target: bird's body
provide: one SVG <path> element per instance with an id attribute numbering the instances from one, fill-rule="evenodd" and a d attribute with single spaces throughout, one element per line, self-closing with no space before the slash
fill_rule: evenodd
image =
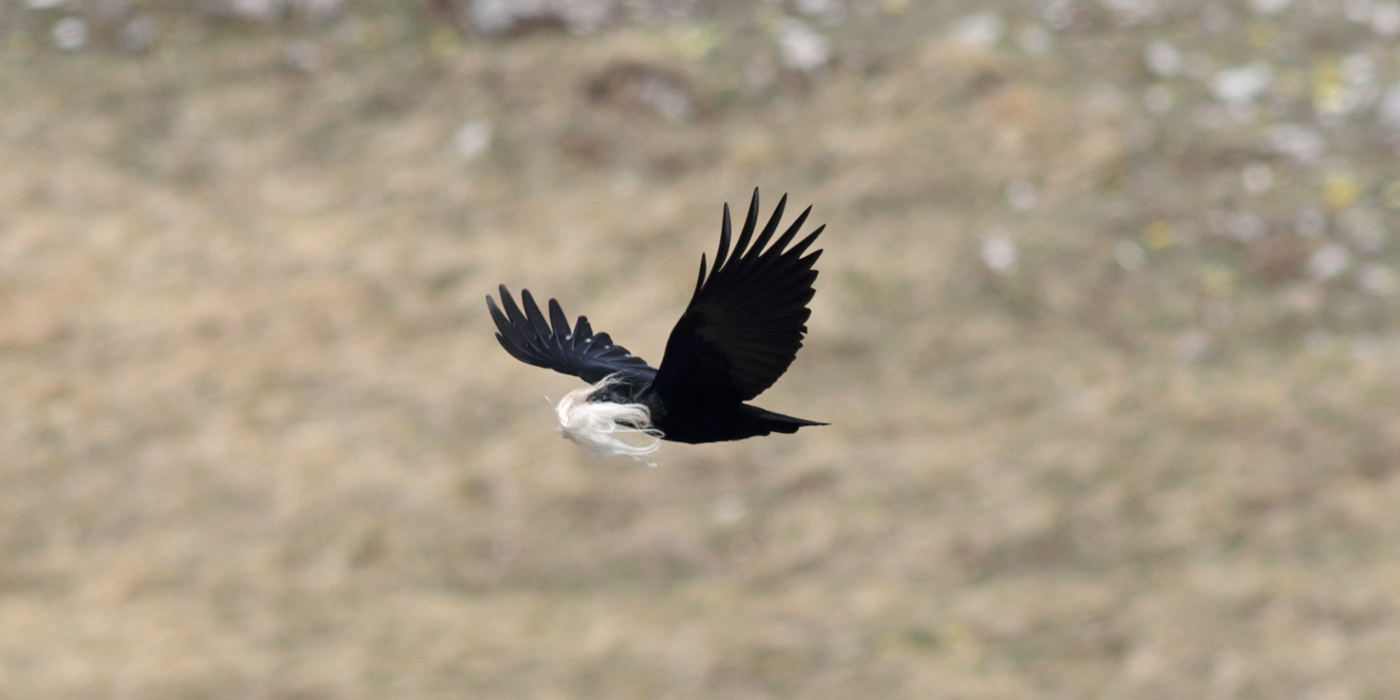
<path id="1" fill-rule="evenodd" d="M 821 251 L 802 256 L 824 227 L 788 247 L 805 221 L 810 207 L 769 247 L 787 202 L 784 196 L 765 228 L 754 238 L 759 196 L 756 189 L 744 227 L 730 255 L 731 222 L 726 204 L 719 250 L 708 277 L 703 255 L 695 293 L 670 335 L 660 368 L 654 368 L 613 343 L 606 333 L 594 334 L 585 316 L 571 328 L 557 301 L 550 299 L 548 322 L 529 292 L 522 290 L 523 314 L 504 285 L 499 286 L 504 313 L 488 295 L 487 301 L 502 347 L 521 361 L 582 378 L 593 386 L 572 392 L 559 406 L 560 431 L 595 455 L 619 454 L 644 459 L 654 450 L 657 439 L 688 443 L 737 440 L 774 433 L 795 433 L 800 427 L 825 424 L 783 415 L 745 403 L 772 385 L 787 369 L 801 346 L 817 271 L 812 269 Z M 618 439 L 618 432 L 634 439 Z"/>

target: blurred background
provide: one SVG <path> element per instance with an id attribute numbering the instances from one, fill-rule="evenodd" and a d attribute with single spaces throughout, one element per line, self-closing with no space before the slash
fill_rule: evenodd
<path id="1" fill-rule="evenodd" d="M 1 0 L 0 21 L 0 697 L 176 699 L 565 698 L 1393 698 L 1400 682 L 1400 379 L 1400 4 L 1392 0 L 771 0 L 206 0 Z M 555 434 L 551 404 L 578 381 L 517 363 L 497 346 L 482 298 L 501 282 L 551 297 L 653 363 L 691 291 L 700 253 L 714 251 L 724 201 L 742 210 L 758 185 L 766 214 L 784 191 L 828 227 L 807 344 L 784 379 L 755 403 L 833 425 L 734 444 L 664 447 L 659 468 L 588 459 Z"/>

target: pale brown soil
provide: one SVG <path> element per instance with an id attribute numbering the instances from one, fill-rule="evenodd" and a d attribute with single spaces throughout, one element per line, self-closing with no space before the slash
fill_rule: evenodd
<path id="1" fill-rule="evenodd" d="M 1397 261 L 1397 138 L 1367 109 L 1328 123 L 1313 114 L 1314 85 L 1344 55 L 1370 53 L 1382 88 L 1400 77 L 1396 42 L 1302 1 L 1272 18 L 1230 2 L 1223 34 L 1200 29 L 1198 5 L 1135 25 L 1092 2 L 1044 55 L 1026 54 L 1015 42 L 1043 3 L 885 3 L 805 22 L 832 38 L 833 62 L 806 75 L 782 68 L 774 38 L 789 5 L 699 4 L 684 18 L 652 24 L 620 17 L 595 33 L 458 37 L 414 4 L 358 2 L 327 22 L 238 23 L 149 3 L 162 37 L 145 53 L 124 52 L 98 31 L 83 51 L 53 49 L 47 29 L 60 15 L 7 3 L 0 103 L 0 698 L 880 698 L 1393 698 L 1400 687 L 1400 353 L 1397 295 L 1381 283 Z M 809 340 L 788 374 L 756 404 L 834 425 L 734 444 L 665 447 L 659 468 L 588 460 L 554 433 L 550 404 L 578 382 L 515 362 L 496 345 L 482 298 L 502 282 L 553 297 L 653 363 L 691 290 L 700 253 L 714 250 L 722 202 L 742 208 L 756 184 L 768 208 L 783 191 L 827 227 Z M 1169 78 L 1178 103 L 1161 116 L 1144 108 L 1144 44 L 1155 37 L 1213 58 L 1212 71 L 1260 60 L 1276 63 L 1274 86 L 1250 119 L 1231 118 L 1209 93 L 1209 76 Z M 1303 165 L 1260 144 L 1276 123 L 1306 123 L 1329 143 L 1320 160 Z M 949 39 L 949 23 L 978 8 L 1004 12 L 1007 36 L 990 50 Z M 1352 268 L 1328 277 L 1309 266 L 1328 244 L 1351 252 Z M 998 273 L 982 259 L 988 240 L 1014 244 L 1016 263 Z M 1240 171 L 1263 162 L 1273 187 L 1246 193 Z M 1008 205 L 1007 188 L 1024 179 L 1036 188 L 1029 210 Z M 1378 248 L 1347 227 L 1358 215 L 1381 223 Z M 490 127 L 481 153 L 456 134 L 470 122 Z M 1222 234 L 1241 210 L 1256 216 L 1264 231 Z M 1323 232 L 1295 233 L 1302 210 L 1324 217 Z M 650 80 L 670 91 L 674 120 L 658 107 Z"/>

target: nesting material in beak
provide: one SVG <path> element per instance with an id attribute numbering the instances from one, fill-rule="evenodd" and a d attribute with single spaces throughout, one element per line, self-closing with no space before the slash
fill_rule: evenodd
<path id="1" fill-rule="evenodd" d="M 649 410 L 645 405 L 587 401 L 588 397 L 608 382 L 609 378 L 592 386 L 571 391 L 558 403 L 556 410 L 559 422 L 558 430 L 563 437 L 572 441 L 590 456 L 601 458 L 621 456 L 631 458 L 648 466 L 657 466 L 651 456 L 659 450 L 662 434 L 651 425 Z"/>

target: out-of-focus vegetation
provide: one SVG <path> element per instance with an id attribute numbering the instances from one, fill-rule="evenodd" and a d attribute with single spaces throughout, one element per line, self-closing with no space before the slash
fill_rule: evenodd
<path id="1" fill-rule="evenodd" d="M 909 0 L 440 2 L 8 0 L 0 4 L 0 697 L 22 698 L 1390 698 L 1400 686 L 1400 252 L 1400 5 L 1388 0 L 1031 0 L 961 3 Z M 690 291 L 699 255 L 715 246 L 722 201 L 742 205 L 757 184 L 768 207 L 785 191 L 829 225 L 807 348 L 761 405 L 834 425 L 735 445 L 667 446 L 659 469 L 587 460 L 553 433 L 549 404 L 577 382 L 516 363 L 496 345 L 482 297 L 501 281 L 553 297 L 653 363 Z"/>

